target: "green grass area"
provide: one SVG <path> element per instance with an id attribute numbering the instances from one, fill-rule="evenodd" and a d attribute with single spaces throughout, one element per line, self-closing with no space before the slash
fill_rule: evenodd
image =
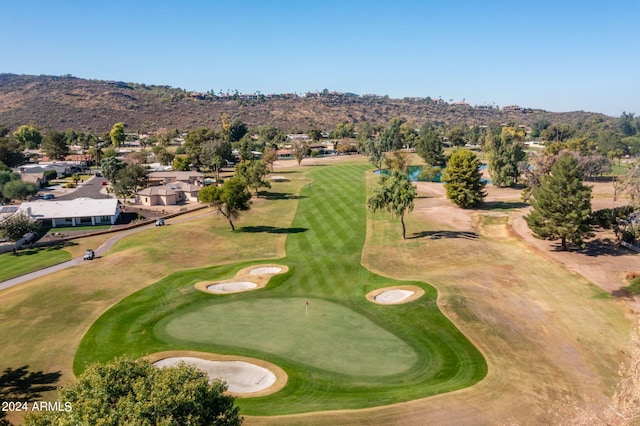
<path id="1" fill-rule="evenodd" d="M 74 371 L 79 374 L 88 362 L 105 361 L 124 353 L 137 356 L 168 350 L 190 350 L 258 357 L 277 364 L 287 372 L 288 382 L 284 389 L 272 395 L 237 400 L 244 415 L 270 415 L 327 410 L 364 408 L 411 400 L 467 387 L 481 380 L 487 374 L 487 365 L 481 354 L 438 309 L 435 289 L 426 283 L 398 281 L 376 275 L 360 265 L 367 220 L 365 177 L 368 165 L 342 165 L 314 168 L 307 175 L 314 183 L 303 188 L 298 201 L 298 210 L 290 228 L 278 228 L 286 237 L 286 257 L 274 262 L 288 265 L 289 271 L 273 278 L 264 289 L 229 295 L 208 294 L 195 289 L 194 284 L 200 281 L 231 278 L 240 269 L 256 262 L 223 265 L 177 272 L 122 300 L 98 319 L 83 338 L 74 361 Z M 377 305 L 366 300 L 365 295 L 373 289 L 400 284 L 417 285 L 425 290 L 425 295 L 410 303 L 398 305 Z M 258 229 L 254 226 L 233 234 L 234 239 L 240 235 Z M 115 252 L 127 249 L 130 243 L 122 242 Z M 305 313 L 305 301 L 309 301 L 309 318 Z M 288 202 L 275 199 L 267 203 Z"/>
<path id="2" fill-rule="evenodd" d="M 73 256 L 69 252 L 64 250 L 60 247 L 48 247 L 46 248 L 41 248 L 18 251 L 16 255 L 12 253 L 5 253 L 0 255 L 0 282 L 41 269 L 47 267 L 70 260 Z"/>

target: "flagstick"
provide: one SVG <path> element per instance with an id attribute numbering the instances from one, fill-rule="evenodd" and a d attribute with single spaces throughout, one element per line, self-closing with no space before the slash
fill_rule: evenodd
<path id="1" fill-rule="evenodd" d="M 306 302 L 305 307 L 305 313 L 307 319 L 308 317 L 308 302 Z"/>

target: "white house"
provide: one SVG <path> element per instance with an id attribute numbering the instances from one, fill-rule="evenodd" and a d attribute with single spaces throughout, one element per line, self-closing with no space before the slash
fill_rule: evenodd
<path id="1" fill-rule="evenodd" d="M 79 198 L 71 200 L 59 200 L 28 202 L 21 203 L 17 213 L 23 212 L 32 218 L 44 221 L 51 221 L 51 227 L 70 226 L 83 226 L 94 225 L 115 224 L 120 212 L 119 204 L 117 199 L 101 199 Z"/>

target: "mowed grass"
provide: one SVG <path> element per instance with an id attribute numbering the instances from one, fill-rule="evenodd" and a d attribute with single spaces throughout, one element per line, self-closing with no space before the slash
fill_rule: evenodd
<path id="1" fill-rule="evenodd" d="M 158 327 L 171 340 L 177 342 L 193 342 L 216 344 L 254 349 L 273 354 L 331 372 L 351 375 L 374 376 L 398 374 L 410 368 L 416 360 L 416 353 L 400 339 L 365 317 L 344 306 L 321 299 L 310 299 L 311 313 L 309 317 L 307 299 L 293 298 L 244 300 L 216 305 L 202 306 L 177 315 Z M 234 318 L 234 327 L 226 326 L 227 318 Z M 366 347 L 367 352 L 352 349 Z M 243 329 L 244 333 L 238 334 L 239 328 Z"/>
<path id="2" fill-rule="evenodd" d="M 15 255 L 12 253 L 5 253 L 0 255 L 0 282 L 22 275 L 70 260 L 72 257 L 71 253 L 58 246 L 59 247 L 53 247 L 30 249 L 20 250 Z"/>
<path id="3" fill-rule="evenodd" d="M 232 233 L 225 219 L 213 214 L 210 209 L 186 214 L 167 221 L 167 226 L 150 228 L 123 238 L 107 253 L 100 258 L 5 290 L 0 291 L 0 335 L 3 343 L 0 347 L 0 370 L 28 366 L 29 371 L 62 372 L 60 386 L 74 381 L 73 362 L 80 341 L 92 324 L 105 312 L 124 298 L 177 271 L 256 259 L 277 258 L 283 256 L 285 235 L 264 232 L 252 233 Z M 257 226 L 268 221 L 277 227 L 289 227 L 295 213 L 296 197 L 300 187 L 309 181 L 298 172 L 283 173 L 289 180 L 273 184 L 272 191 L 283 194 L 283 198 L 273 202 L 262 199 L 255 199 L 251 210 L 243 214 L 235 224 L 239 226 Z M 78 258 L 86 248 L 96 248 L 113 235 L 104 235 L 79 239 L 65 249 Z M 46 395 L 55 399 L 57 395 Z"/>
<path id="4" fill-rule="evenodd" d="M 98 319 L 82 340 L 74 364 L 75 372 L 81 372 L 87 362 L 103 361 L 123 353 L 140 356 L 159 351 L 183 349 L 265 358 L 286 370 L 289 379 L 286 387 L 276 394 L 237 400 L 244 415 L 270 415 L 377 406 L 415 399 L 470 386 L 483 378 L 488 370 L 484 358 L 438 309 L 435 289 L 426 283 L 398 281 L 377 275 L 362 267 L 360 262 L 366 229 L 366 209 L 365 172 L 369 167 L 362 164 L 316 168 L 307 175 L 314 182 L 302 188 L 297 212 L 286 241 L 286 257 L 275 261 L 290 266 L 287 273 L 273 278 L 265 289 L 225 296 L 202 293 L 193 287 L 197 281 L 229 278 L 248 263 L 234 264 L 177 272 L 123 300 Z M 365 294 L 373 289 L 400 284 L 418 285 L 426 291 L 423 297 L 408 304 L 389 306 L 378 305 L 365 300 Z M 309 300 L 309 318 L 305 312 L 305 302 Z"/>

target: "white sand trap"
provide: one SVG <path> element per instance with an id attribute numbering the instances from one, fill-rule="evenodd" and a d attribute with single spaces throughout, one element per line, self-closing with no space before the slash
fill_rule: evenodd
<path id="1" fill-rule="evenodd" d="M 411 297 L 416 292 L 406 290 L 398 289 L 391 290 L 385 291 L 374 297 L 375 300 L 379 303 L 388 303 L 386 304 L 398 303 L 402 301 Z"/>
<path id="2" fill-rule="evenodd" d="M 286 181 L 286 178 L 283 176 L 272 176 L 271 175 L 270 180 L 277 182 L 281 182 Z"/>
<path id="3" fill-rule="evenodd" d="M 282 268 L 278 267 L 258 267 L 260 268 L 255 268 L 250 271 L 250 275 L 275 274 L 276 274 L 282 271 Z"/>
<path id="4" fill-rule="evenodd" d="M 376 289 L 366 294 L 366 299 L 374 303 L 390 305 L 391 304 L 409 303 L 423 296 L 425 293 L 423 289 L 417 286 L 411 285 L 403 285 L 399 286 L 395 286 Z"/>
<path id="5" fill-rule="evenodd" d="M 233 393 L 246 394 L 258 392 L 268 388 L 276 382 L 276 376 L 268 369 L 243 361 L 214 361 L 193 357 L 169 357 L 155 362 L 154 365 L 158 367 L 166 367 L 175 366 L 183 362 L 186 364 L 194 366 L 207 374 L 212 381 L 218 379 L 226 382 L 228 386 L 228 391 Z"/>
<path id="6" fill-rule="evenodd" d="M 243 281 L 241 282 L 227 282 L 210 285 L 206 287 L 207 290 L 214 293 L 228 293 L 242 291 L 255 288 L 258 286 L 254 282 Z"/>

